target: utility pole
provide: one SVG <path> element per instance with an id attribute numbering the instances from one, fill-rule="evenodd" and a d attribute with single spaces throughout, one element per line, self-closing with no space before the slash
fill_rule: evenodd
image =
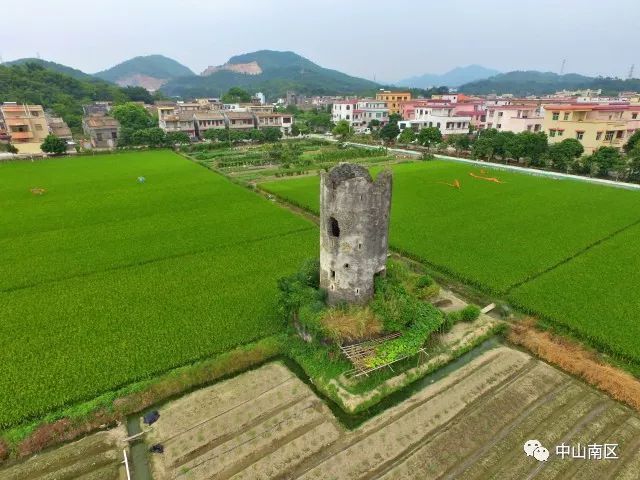
<path id="1" fill-rule="evenodd" d="M 561 68 L 560 71 L 560 75 L 563 75 L 564 73 L 565 68 L 566 64 L 566 58 L 562 60 Z"/>
<path id="2" fill-rule="evenodd" d="M 633 63 L 630 67 L 628 75 L 628 78 L 629 80 L 633 78 L 634 70 L 634 65 Z M 1 60 L 1 57 L 0 59 Z M 1 61 L 0 62 L 1 64 Z"/>

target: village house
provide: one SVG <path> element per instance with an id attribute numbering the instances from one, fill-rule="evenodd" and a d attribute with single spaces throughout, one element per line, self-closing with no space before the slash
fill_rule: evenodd
<path id="1" fill-rule="evenodd" d="M 82 124 L 85 135 L 89 137 L 90 146 L 93 148 L 116 148 L 119 136 L 120 126 L 117 120 L 106 115 L 89 115 L 84 117 Z"/>
<path id="2" fill-rule="evenodd" d="M 640 110 L 628 104 L 574 104 L 545 105 L 544 110 L 543 130 L 548 134 L 549 143 L 556 143 L 568 138 L 574 138 L 580 141 L 585 150 L 585 154 L 590 154 L 598 148 L 603 146 L 622 147 L 637 127 L 638 114 L 634 119 L 634 113 L 639 114 Z"/>
<path id="3" fill-rule="evenodd" d="M 397 123 L 401 131 L 407 128 L 411 128 L 416 131 L 428 127 L 435 127 L 439 129 L 443 136 L 455 134 L 468 134 L 471 121 L 471 117 L 464 115 L 455 115 L 456 106 L 449 103 L 438 105 L 431 104 L 424 106 L 415 106 L 414 120 L 404 120 Z"/>
<path id="4" fill-rule="evenodd" d="M 40 146 L 49 133 L 49 130 L 43 108 L 39 105 L 33 105 L 19 104 L 15 102 L 6 102 L 0 106 L 0 117 L 3 128 L 11 139 L 11 141 L 20 153 L 41 153 Z"/>
<path id="5" fill-rule="evenodd" d="M 538 132 L 542 130 L 543 115 L 539 106 L 531 105 L 502 105 L 488 108 L 486 112 L 486 128 L 512 132 L 519 133 L 527 131 L 532 132 Z"/>
<path id="6" fill-rule="evenodd" d="M 382 90 L 376 93 L 376 100 L 384 101 L 388 110 L 389 115 L 395 114 L 399 114 L 401 110 L 401 106 L 402 102 L 406 102 L 411 100 L 411 92 L 392 91 L 386 90 Z"/>
<path id="7" fill-rule="evenodd" d="M 70 129 L 66 123 L 62 118 L 45 115 L 49 130 L 51 134 L 70 142 L 72 141 L 72 133 Z"/>
<path id="8" fill-rule="evenodd" d="M 198 111 L 196 112 L 181 112 L 180 115 L 191 115 L 192 126 L 194 124 L 194 134 L 200 138 L 203 138 L 204 133 L 208 130 L 213 129 L 220 130 L 226 128 L 226 119 L 224 114 L 220 111 Z"/>
<path id="9" fill-rule="evenodd" d="M 275 110 L 274 109 L 273 105 L 267 105 L 249 104 L 251 105 L 246 105 L 246 111 L 256 113 L 271 113 Z"/>
<path id="10" fill-rule="evenodd" d="M 159 127 L 167 133 L 174 132 L 184 132 L 192 139 L 196 137 L 195 116 L 196 115 L 200 114 L 200 112 L 175 112 L 171 114 L 164 114 L 161 118 L 159 115 Z"/>
<path id="11" fill-rule="evenodd" d="M 234 130 L 246 130 L 255 128 L 255 122 L 254 115 L 250 112 L 225 112 L 225 116 L 227 119 L 227 125 L 229 129 Z"/>
<path id="12" fill-rule="evenodd" d="M 361 99 L 356 103 L 356 107 L 353 114 L 352 125 L 356 132 L 361 132 L 366 130 L 370 126 L 372 121 L 375 120 L 382 126 L 389 122 L 389 111 L 387 107 L 386 102 L 372 99 Z"/>
<path id="13" fill-rule="evenodd" d="M 353 114 L 356 108 L 357 100 L 343 100 L 341 101 L 337 101 L 333 103 L 332 110 L 332 122 L 336 123 L 342 120 L 347 120 L 351 126 L 353 119 Z"/>
<path id="14" fill-rule="evenodd" d="M 268 113 L 255 113 L 256 123 L 258 128 L 265 128 L 272 127 L 279 128 L 284 134 L 288 134 L 290 132 L 293 121 L 293 116 L 289 114 L 275 113 Z"/>
<path id="15" fill-rule="evenodd" d="M 83 105 L 83 113 L 85 116 L 92 115 L 104 115 L 108 114 L 112 106 L 112 103 L 107 101 L 96 101 L 91 104 Z"/>

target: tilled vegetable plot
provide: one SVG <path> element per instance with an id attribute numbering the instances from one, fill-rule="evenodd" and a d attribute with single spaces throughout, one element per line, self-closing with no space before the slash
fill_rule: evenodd
<path id="1" fill-rule="evenodd" d="M 265 479 L 288 478 L 315 479 L 343 479 L 530 478 L 635 478 L 640 457 L 640 419 L 635 413 L 571 377 L 524 353 L 502 346 L 485 353 L 471 362 L 351 431 L 346 430 L 308 387 L 279 363 L 273 363 L 184 397 L 160 409 L 160 418 L 147 435 L 147 444 L 163 444 L 165 453 L 151 455 L 154 479 Z M 555 454 L 555 445 L 616 444 L 617 459 L 575 459 Z M 530 439 L 537 439 L 551 452 L 548 461 L 540 461 L 524 453 L 523 444 Z"/>

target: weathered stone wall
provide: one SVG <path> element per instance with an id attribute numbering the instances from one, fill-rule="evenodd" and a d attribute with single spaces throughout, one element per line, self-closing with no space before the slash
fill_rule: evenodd
<path id="1" fill-rule="evenodd" d="M 320 197 L 320 286 L 328 291 L 328 302 L 333 305 L 342 302 L 364 304 L 373 296 L 374 276 L 385 271 L 388 248 L 388 232 L 392 185 L 392 177 L 390 172 L 381 172 L 374 182 L 367 170 L 361 166 L 343 163 L 335 167 L 330 171 L 321 173 Z"/>

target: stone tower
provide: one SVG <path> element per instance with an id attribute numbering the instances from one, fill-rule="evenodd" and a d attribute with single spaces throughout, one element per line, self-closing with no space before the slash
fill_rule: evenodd
<path id="1" fill-rule="evenodd" d="M 388 248 L 388 231 L 392 186 L 392 177 L 390 172 L 381 172 L 374 182 L 367 170 L 359 165 L 342 163 L 328 172 L 322 172 L 320 186 L 320 286 L 328 292 L 328 303 L 334 305 L 341 302 L 363 304 L 371 298 L 374 292 L 374 277 L 385 272 Z"/>

